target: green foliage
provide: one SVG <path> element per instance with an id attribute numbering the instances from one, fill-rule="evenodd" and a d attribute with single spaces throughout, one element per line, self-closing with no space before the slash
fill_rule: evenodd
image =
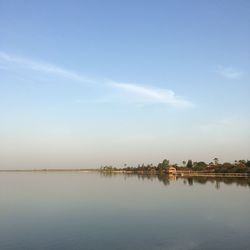
<path id="1" fill-rule="evenodd" d="M 162 163 L 162 168 L 165 169 L 169 166 L 169 160 L 165 159 L 164 159 Z"/>
<path id="2" fill-rule="evenodd" d="M 193 166 L 192 160 L 188 160 L 187 165 L 188 168 L 192 168 Z"/>
<path id="3" fill-rule="evenodd" d="M 106 172 L 106 173 L 110 172 L 121 171 L 126 171 L 145 174 L 163 174 L 167 173 L 167 168 L 171 166 L 176 168 L 178 172 L 179 171 L 189 170 L 190 171 L 201 171 L 213 173 L 213 172 L 218 173 L 250 173 L 250 160 L 237 160 L 232 163 L 227 162 L 223 163 L 218 163 L 218 158 L 214 158 L 214 164 L 212 161 L 208 164 L 202 161 L 198 162 L 192 162 L 192 160 L 188 160 L 186 165 L 187 169 L 184 167 L 180 167 L 176 164 L 170 164 L 169 160 L 165 159 L 156 166 L 152 164 L 143 164 L 136 167 L 131 167 L 124 164 L 124 168 L 118 168 L 110 166 L 105 166 L 100 168 L 100 171 Z M 185 161 L 182 161 L 184 166 Z"/>
<path id="4" fill-rule="evenodd" d="M 196 162 L 193 167 L 194 170 L 199 171 L 204 170 L 207 166 L 208 165 L 204 162 Z"/>

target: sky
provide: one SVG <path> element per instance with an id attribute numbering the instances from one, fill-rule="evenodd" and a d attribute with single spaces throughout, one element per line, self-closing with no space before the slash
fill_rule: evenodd
<path id="1" fill-rule="evenodd" d="M 0 169 L 67 168 L 92 168 L 108 165 L 118 166 L 157 163 L 166 158 L 172 163 L 180 163 L 184 160 L 203 161 L 210 162 L 215 157 L 222 161 L 232 161 L 242 159 L 250 159 L 250 16 L 250 0 L 222 0 L 200 1 L 160 0 L 92 1 L 62 0 L 26 1 L 0 0 Z"/>

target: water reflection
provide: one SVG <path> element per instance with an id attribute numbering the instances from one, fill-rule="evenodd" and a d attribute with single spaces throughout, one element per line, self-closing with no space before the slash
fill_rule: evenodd
<path id="1" fill-rule="evenodd" d="M 183 179 L 183 183 L 191 186 L 195 184 L 200 184 L 204 185 L 208 183 L 214 184 L 216 188 L 216 189 L 220 189 L 221 183 L 225 184 L 226 185 L 230 185 L 234 184 L 237 186 L 246 187 L 250 187 L 250 178 L 240 177 L 200 177 L 196 176 L 197 177 L 181 177 L 179 178 Z"/>
<path id="2" fill-rule="evenodd" d="M 226 185 L 233 185 L 250 188 L 250 178 L 248 177 L 217 177 L 199 176 L 195 176 L 191 177 L 179 176 L 162 174 L 141 174 L 129 173 L 107 172 L 100 172 L 100 176 L 110 178 L 117 176 L 121 176 L 122 175 L 125 179 L 129 178 L 136 177 L 140 180 L 151 180 L 149 181 L 157 180 L 167 186 L 171 184 L 171 182 L 178 181 L 182 181 L 184 185 L 191 186 L 199 184 L 203 185 L 208 184 L 214 184 L 215 189 L 220 189 L 222 183 Z"/>
<path id="3" fill-rule="evenodd" d="M 250 221 L 249 212 L 250 208 L 249 179 L 241 178 L 182 177 L 178 176 L 115 173 L 81 172 L 56 172 L 52 173 L 0 173 L 0 250 L 24 250 L 31 249 L 42 250 L 46 249 L 55 250 L 81 249 L 104 250 L 116 249 L 123 250 L 171 250 L 175 249 L 184 250 L 213 249 L 217 250 L 226 249 L 249 249 L 250 243 Z"/>

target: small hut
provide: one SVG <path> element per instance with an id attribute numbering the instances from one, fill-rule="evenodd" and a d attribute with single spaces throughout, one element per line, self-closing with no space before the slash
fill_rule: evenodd
<path id="1" fill-rule="evenodd" d="M 176 175 L 176 168 L 174 167 L 170 167 L 172 166 L 168 167 L 166 170 L 166 173 L 172 175 Z"/>

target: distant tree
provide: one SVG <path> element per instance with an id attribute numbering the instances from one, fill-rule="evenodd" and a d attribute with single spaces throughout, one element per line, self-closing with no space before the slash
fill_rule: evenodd
<path id="1" fill-rule="evenodd" d="M 143 171 L 145 168 L 145 164 L 143 163 L 141 167 Z"/>
<path id="2" fill-rule="evenodd" d="M 241 163 L 245 165 L 246 163 L 246 161 L 244 160 L 239 160 L 239 163 Z"/>
<path id="3" fill-rule="evenodd" d="M 222 167 L 227 168 L 233 168 L 234 166 L 234 165 L 228 162 L 226 162 L 222 164 Z"/>
<path id="4" fill-rule="evenodd" d="M 238 166 L 240 167 L 244 167 L 242 168 L 246 167 L 246 161 L 244 160 L 239 160 L 238 162 Z"/>
<path id="5" fill-rule="evenodd" d="M 165 169 L 169 166 L 169 160 L 165 159 L 164 159 L 162 163 L 162 168 Z"/>
<path id="6" fill-rule="evenodd" d="M 214 160 L 215 165 L 218 165 L 219 164 L 219 160 L 216 156 L 213 160 Z"/>
<path id="7" fill-rule="evenodd" d="M 184 160 L 183 159 L 182 163 L 185 168 L 186 165 L 186 161 Z"/>
<path id="8" fill-rule="evenodd" d="M 188 168 L 192 168 L 193 166 L 192 160 L 188 160 L 187 165 Z"/>
<path id="9" fill-rule="evenodd" d="M 246 166 L 250 168 L 250 161 L 248 160 L 247 159 Z"/>
<path id="10" fill-rule="evenodd" d="M 207 166 L 208 165 L 204 162 L 197 162 L 193 164 L 193 167 L 194 169 L 199 171 L 200 170 L 204 170 Z"/>

